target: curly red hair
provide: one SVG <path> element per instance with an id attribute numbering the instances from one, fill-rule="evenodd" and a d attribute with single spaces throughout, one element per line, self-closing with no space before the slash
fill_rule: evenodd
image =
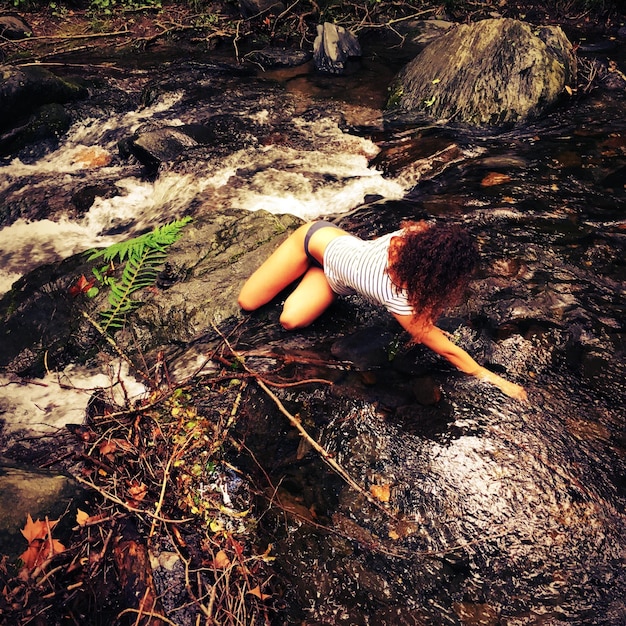
<path id="1" fill-rule="evenodd" d="M 423 222 L 406 222 L 402 224 L 403 230 L 402 235 L 392 239 L 389 251 L 388 273 L 395 284 L 406 289 L 409 301 L 416 315 L 427 323 L 434 323 L 444 309 L 456 304 L 460 299 L 479 263 L 478 249 L 472 236 L 460 226 L 451 224 L 431 224 Z"/>

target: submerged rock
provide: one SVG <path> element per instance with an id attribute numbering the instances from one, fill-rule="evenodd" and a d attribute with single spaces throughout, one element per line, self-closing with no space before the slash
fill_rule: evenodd
<path id="1" fill-rule="evenodd" d="M 491 19 L 468 25 L 458 25 L 429 45 L 398 74 L 388 106 L 430 118 L 465 123 L 477 126 L 525 122 L 541 114 L 546 108 L 555 103 L 568 85 L 576 85 L 576 61 L 572 46 L 560 27 L 544 27 L 536 29 L 529 24 L 511 19 Z"/>

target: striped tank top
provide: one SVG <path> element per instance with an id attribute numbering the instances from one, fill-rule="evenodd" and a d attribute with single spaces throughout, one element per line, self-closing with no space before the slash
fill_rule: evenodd
<path id="1" fill-rule="evenodd" d="M 413 311 L 408 301 L 406 291 L 393 284 L 386 270 L 388 261 L 388 250 L 392 237 L 403 235 L 400 230 L 385 235 L 373 240 L 365 240 L 349 235 L 337 237 L 331 240 L 324 251 L 323 266 L 324 272 L 332 290 L 339 295 L 360 295 L 372 303 L 384 306 L 389 312 L 400 315 L 413 315 Z"/>

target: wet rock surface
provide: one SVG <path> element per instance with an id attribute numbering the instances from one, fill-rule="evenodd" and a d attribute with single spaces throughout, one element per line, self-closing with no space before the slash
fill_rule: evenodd
<path id="1" fill-rule="evenodd" d="M 11 122 L 29 113 L 38 106 L 53 103 L 63 103 L 80 98 L 84 98 L 88 94 L 84 87 L 60 78 L 46 69 L 32 66 L 20 68 L 3 65 L 0 69 L 0 108 L 1 130 L 9 127 Z"/>
<path id="2" fill-rule="evenodd" d="M 170 252 L 168 274 L 136 313 L 135 334 L 149 360 L 161 348 L 174 376 L 199 355 L 210 355 L 221 341 L 214 328 L 224 328 L 252 370 L 271 379 L 328 381 L 277 390 L 278 397 L 375 501 L 342 482 L 301 439 L 264 394 L 249 386 L 236 429 L 254 456 L 241 455 L 236 463 L 278 498 L 258 529 L 261 540 L 273 543 L 277 554 L 275 591 L 287 612 L 306 620 L 305 607 L 313 607 L 318 620 L 340 624 L 408 624 L 432 620 L 524 620 L 529 610 L 541 609 L 558 621 L 567 616 L 588 619 L 588 597 L 593 596 L 593 613 L 603 612 L 606 624 L 617 624 L 623 609 L 614 602 L 614 590 L 626 591 L 622 571 L 623 450 L 621 328 L 615 306 L 616 268 L 611 264 L 582 267 L 576 259 L 594 254 L 598 241 L 585 235 L 583 224 L 558 247 L 550 231 L 530 242 L 517 214 L 502 212 L 470 226 L 480 243 L 487 264 L 472 286 L 472 297 L 440 322 L 479 361 L 530 387 L 529 406 L 507 400 L 497 390 L 452 370 L 420 346 L 411 347 L 386 315 L 353 297 L 340 301 L 309 329 L 289 334 L 278 325 L 281 298 L 253 314 L 241 315 L 234 304 L 238 288 L 256 266 L 301 220 L 263 213 L 229 212 L 195 222 Z M 66 264 L 36 289 L 41 272 L 26 276 L 3 301 L 5 319 L 28 320 L 29 305 L 49 327 L 34 326 L 28 336 L 51 337 L 51 327 L 64 328 L 54 316 L 60 305 L 50 286 L 64 291 L 85 268 Z M 77 356 L 75 338 L 56 355 L 41 339 L 13 354 L 12 369 L 34 373 L 46 349 L 53 365 Z M 357 212 L 343 219 L 346 227 L 367 237 L 366 219 Z M 617 255 L 624 242 L 607 234 L 602 246 Z M 500 248 L 502 233 L 507 232 L 507 254 Z M 595 585 L 598 578 L 612 582 L 609 587 Z M 43 294 L 53 308 L 41 309 Z"/>
<path id="3" fill-rule="evenodd" d="M 138 313 L 137 328 L 141 337 L 141 351 L 149 351 L 167 344 L 189 341 L 237 313 L 236 297 L 243 281 L 277 243 L 302 221 L 292 216 L 275 216 L 263 212 L 253 213 L 233 211 L 218 215 L 209 220 L 199 220 L 188 227 L 183 238 L 172 250 L 158 283 L 161 289 L 155 290 Z M 56 367 L 63 367 L 81 355 L 89 359 L 89 352 L 84 349 L 94 338 L 94 328 L 82 317 L 81 310 L 93 314 L 106 305 L 106 296 L 91 301 L 72 295 L 71 288 L 82 275 L 90 275 L 95 262 L 87 262 L 86 255 L 81 254 L 56 264 L 43 267 L 16 283 L 0 304 L 3 320 L 3 346 L 1 367 L 6 371 L 22 375 L 42 375 L 44 356 Z"/>
<path id="4" fill-rule="evenodd" d="M 26 550 L 28 544 L 21 532 L 29 515 L 35 520 L 59 520 L 70 507 L 75 511 L 77 503 L 85 498 L 86 492 L 76 483 L 66 476 L 58 473 L 31 469 L 11 464 L 0 464 L 0 542 L 3 554 L 14 559 Z M 67 523 L 63 523 L 59 531 L 65 535 L 69 529 Z"/>

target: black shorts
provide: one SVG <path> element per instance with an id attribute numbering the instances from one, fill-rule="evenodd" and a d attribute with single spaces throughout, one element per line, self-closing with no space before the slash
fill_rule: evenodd
<path id="1" fill-rule="evenodd" d="M 310 239 L 315 232 L 322 228 L 326 227 L 339 228 L 331 222 L 327 221 L 315 221 L 308 230 L 305 236 L 304 241 L 304 250 L 307 257 L 311 261 L 312 266 L 322 268 L 322 264 L 309 252 L 309 243 Z"/>

